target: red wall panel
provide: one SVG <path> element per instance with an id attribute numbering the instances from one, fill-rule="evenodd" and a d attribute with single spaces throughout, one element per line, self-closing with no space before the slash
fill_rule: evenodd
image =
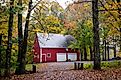
<path id="1" fill-rule="evenodd" d="M 57 60 L 57 56 L 56 58 L 57 53 L 77 53 L 77 60 L 79 60 L 79 56 L 80 56 L 78 51 L 75 51 L 71 49 L 67 49 L 69 50 L 67 52 L 65 48 L 42 48 L 42 54 L 46 55 L 46 62 L 56 62 Z M 51 57 L 47 57 L 48 52 L 49 53 L 51 53 Z"/>
<path id="2" fill-rule="evenodd" d="M 34 63 L 39 63 L 40 61 L 40 49 L 37 37 L 37 35 L 34 42 L 33 52 L 34 54 L 33 62 L 34 60 Z"/>

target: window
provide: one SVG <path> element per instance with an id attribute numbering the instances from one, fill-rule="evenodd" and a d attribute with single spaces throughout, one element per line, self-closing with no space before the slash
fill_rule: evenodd
<path id="1" fill-rule="evenodd" d="M 35 55 L 39 53 L 35 52 Z"/>
<path id="2" fill-rule="evenodd" d="M 51 53 L 47 53 L 47 57 L 50 58 L 51 58 Z"/>

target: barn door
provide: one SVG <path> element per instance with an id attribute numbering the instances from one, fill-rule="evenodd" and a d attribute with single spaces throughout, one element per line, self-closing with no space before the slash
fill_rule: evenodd
<path id="1" fill-rule="evenodd" d="M 71 61 L 76 61 L 77 59 L 77 53 L 68 53 L 68 59 L 73 60 Z"/>
<path id="2" fill-rule="evenodd" d="M 42 55 L 42 62 L 46 62 L 46 55 Z"/>
<path id="3" fill-rule="evenodd" d="M 66 61 L 66 53 L 57 53 L 57 61 Z"/>

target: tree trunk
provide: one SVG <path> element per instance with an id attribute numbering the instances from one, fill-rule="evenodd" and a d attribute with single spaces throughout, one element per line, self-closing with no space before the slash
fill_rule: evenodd
<path id="1" fill-rule="evenodd" d="M 121 50 L 121 22 L 119 22 L 120 34 L 120 52 Z M 118 7 L 119 20 L 121 20 L 121 7 Z M 117 0 L 117 2 L 120 6 L 121 1 L 119 0 Z"/>
<path id="2" fill-rule="evenodd" d="M 89 48 L 90 48 L 90 59 L 92 62 L 93 58 L 93 53 L 91 45 Z"/>
<path id="3" fill-rule="evenodd" d="M 22 43 L 23 39 L 22 26 L 22 13 L 21 15 L 22 7 L 22 0 L 19 0 L 18 2 L 18 6 L 20 6 L 21 7 L 19 11 L 18 12 L 18 60 L 17 58 L 18 66 L 17 64 L 18 68 L 17 66 L 15 73 L 17 74 L 21 74 L 22 72 L 21 73 L 22 69 L 21 65 L 22 61 L 22 57 L 21 59 L 22 51 Z"/>
<path id="4" fill-rule="evenodd" d="M 86 47 L 84 47 L 84 60 L 87 61 L 87 54 Z"/>
<path id="5" fill-rule="evenodd" d="M 106 45 L 106 40 L 104 40 L 104 56 L 105 56 L 104 60 L 106 60 L 106 50 L 107 52 Z"/>
<path id="6" fill-rule="evenodd" d="M 99 35 L 99 27 L 98 14 L 98 0 L 92 0 L 92 8 L 93 14 L 92 12 L 93 20 L 93 25 L 94 39 L 94 67 L 92 68 L 97 69 L 101 69 L 100 63 L 101 63 L 100 57 L 100 53 L 99 42 L 100 42 Z"/>
<path id="7" fill-rule="evenodd" d="M 116 45 L 114 45 L 114 57 L 116 57 Z"/>
<path id="8" fill-rule="evenodd" d="M 80 49 L 81 59 L 82 62 L 83 60 L 83 53 L 82 49 Z"/>
<path id="9" fill-rule="evenodd" d="M 109 56 L 109 46 L 107 46 L 107 49 L 108 59 L 108 61 L 110 57 Z"/>
<path id="10" fill-rule="evenodd" d="M 119 42 L 120 46 L 120 52 L 121 50 L 121 27 L 120 30 L 120 38 Z"/>
<path id="11" fill-rule="evenodd" d="M 104 61 L 105 60 L 104 51 L 103 49 L 102 54 L 102 60 Z"/>
<path id="12" fill-rule="evenodd" d="M 105 47 L 102 47 L 102 58 L 103 62 L 105 59 L 104 48 Z M 104 45 L 104 39 L 103 42 L 102 46 L 105 46 Z"/>
<path id="13" fill-rule="evenodd" d="M 2 44 L 2 34 L 0 34 L 0 69 L 2 66 L 2 53 L 1 55 L 2 48 L 1 50 Z M 0 77 L 1 75 L 1 68 L 0 70 Z"/>
<path id="14" fill-rule="evenodd" d="M 10 13 L 8 25 L 8 39 L 7 44 L 6 57 L 5 70 L 6 68 L 5 73 L 5 75 L 8 76 L 10 75 L 10 62 L 11 56 L 12 42 L 12 36 L 13 22 L 14 14 L 13 10 L 14 6 L 14 0 L 10 0 Z"/>
<path id="15" fill-rule="evenodd" d="M 114 57 L 116 57 L 116 39 L 114 35 L 113 40 L 113 47 L 114 45 L 113 49 L 114 53 Z"/>
<path id="16" fill-rule="evenodd" d="M 27 14 L 25 26 L 24 35 L 23 43 L 21 44 L 23 44 L 22 49 L 23 49 L 22 52 L 21 59 L 22 57 L 21 62 L 20 66 L 21 64 L 21 73 L 20 74 L 26 73 L 25 72 L 26 58 L 25 60 L 26 57 L 27 45 L 28 31 L 29 21 L 31 10 L 32 4 L 32 0 L 30 0 L 29 4 L 28 13 Z"/>

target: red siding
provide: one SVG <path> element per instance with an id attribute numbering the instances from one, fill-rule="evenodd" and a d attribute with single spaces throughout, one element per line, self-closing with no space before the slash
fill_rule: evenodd
<path id="1" fill-rule="evenodd" d="M 77 60 L 79 60 L 79 52 L 69 49 L 68 50 L 67 52 L 65 48 L 42 48 L 42 54 L 46 55 L 46 62 L 56 62 L 57 60 L 57 56 L 56 58 L 57 53 L 77 53 Z M 51 58 L 47 57 L 47 53 L 51 53 L 51 57 L 49 57 Z"/>
<path id="2" fill-rule="evenodd" d="M 37 37 L 37 34 L 36 36 L 33 49 L 34 55 L 33 61 L 36 63 L 40 62 L 40 49 Z"/>
<path id="3" fill-rule="evenodd" d="M 43 54 L 46 54 L 46 61 L 49 62 L 53 62 L 57 61 L 56 56 L 57 53 L 65 53 L 66 52 L 64 48 L 43 48 L 42 51 Z M 47 57 L 47 53 L 51 53 L 51 57 L 49 58 Z"/>

